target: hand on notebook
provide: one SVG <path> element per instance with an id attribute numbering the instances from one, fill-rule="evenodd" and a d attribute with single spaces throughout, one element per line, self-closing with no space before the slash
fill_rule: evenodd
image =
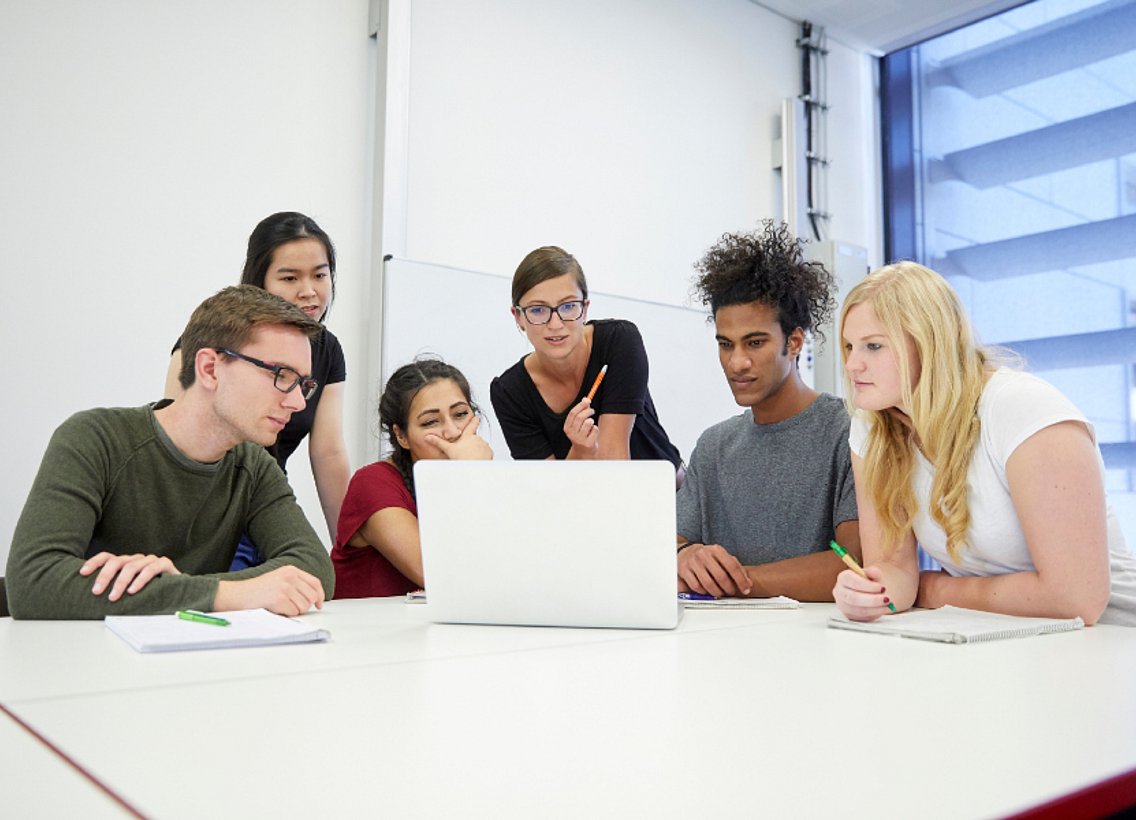
<path id="1" fill-rule="evenodd" d="M 108 601 L 117 601 L 125 594 L 134 594 L 146 586 L 156 576 L 162 574 L 181 574 L 168 557 L 143 554 L 115 555 L 109 552 L 100 552 L 86 561 L 79 570 L 80 575 L 87 576 L 100 569 L 92 587 L 92 594 L 100 595 L 110 586 Z"/>
<path id="2" fill-rule="evenodd" d="M 752 588 L 752 582 L 739 560 L 719 545 L 692 544 L 678 552 L 678 572 L 680 585 L 684 584 L 688 591 L 720 597 L 740 597 L 748 595 Z"/>
<path id="3" fill-rule="evenodd" d="M 214 601 L 213 611 L 229 611 L 262 608 L 274 613 L 291 617 L 308 612 L 313 605 L 320 610 L 324 601 L 323 585 L 316 577 L 292 565 L 286 565 L 256 577 L 239 581 L 220 581 Z"/>
<path id="4" fill-rule="evenodd" d="M 437 433 L 427 433 L 425 439 L 440 451 L 445 458 L 452 460 L 489 460 L 493 458 L 493 451 L 487 442 L 477 434 L 480 421 L 480 416 L 474 416 L 455 440 L 449 441 Z"/>
<path id="5" fill-rule="evenodd" d="M 594 419 L 595 412 L 589 400 L 585 397 L 571 409 L 566 418 L 563 429 L 574 450 L 583 457 L 589 457 L 597 451 L 599 436 L 599 429 Z"/>

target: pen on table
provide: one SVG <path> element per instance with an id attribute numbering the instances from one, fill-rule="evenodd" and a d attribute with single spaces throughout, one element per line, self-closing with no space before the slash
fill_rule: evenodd
<path id="1" fill-rule="evenodd" d="M 848 567 L 863 578 L 867 579 L 867 575 L 853 557 L 847 554 L 846 550 L 832 539 L 830 546 Z M 889 602 L 887 606 L 890 611 L 897 612 L 895 605 Z"/>
<path id="2" fill-rule="evenodd" d="M 596 393 L 606 373 L 608 367 L 606 363 L 599 372 L 587 396 L 587 400 L 591 401 Z"/>
<path id="3" fill-rule="evenodd" d="M 711 595 L 687 592 L 679 592 L 677 597 L 681 600 L 688 601 L 711 601 L 716 600 L 715 596 Z"/>
<path id="4" fill-rule="evenodd" d="M 229 621 L 223 618 L 206 614 L 201 612 L 190 610 L 179 610 L 176 614 L 179 619 L 205 624 L 225 627 L 230 625 Z"/>

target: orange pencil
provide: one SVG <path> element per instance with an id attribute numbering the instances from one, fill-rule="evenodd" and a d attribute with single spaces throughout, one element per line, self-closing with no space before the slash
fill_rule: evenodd
<path id="1" fill-rule="evenodd" d="M 605 376 L 608 367 L 605 363 L 599 372 L 587 396 L 589 402 L 592 400 Z"/>

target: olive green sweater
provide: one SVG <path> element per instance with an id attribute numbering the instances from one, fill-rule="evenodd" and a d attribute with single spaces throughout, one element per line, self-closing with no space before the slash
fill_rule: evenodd
<path id="1" fill-rule="evenodd" d="M 291 564 L 321 579 L 327 599 L 332 598 L 334 575 L 329 556 L 298 505 L 284 474 L 264 448 L 252 443 L 239 444 L 213 465 L 188 460 L 173 444 L 155 419 L 153 407 L 101 409 L 78 412 L 55 430 L 14 533 L 5 576 L 12 616 L 29 619 L 98 619 L 110 614 L 156 614 L 187 608 L 211 610 L 219 580 L 243 580 Z M 78 570 L 87 558 L 105 550 L 117 554 L 141 553 L 168 556 L 182 574 L 157 576 L 138 592 L 113 602 L 91 593 L 94 576 L 80 576 Z M 239 540 L 245 532 L 267 560 L 256 568 L 227 573 Z"/>

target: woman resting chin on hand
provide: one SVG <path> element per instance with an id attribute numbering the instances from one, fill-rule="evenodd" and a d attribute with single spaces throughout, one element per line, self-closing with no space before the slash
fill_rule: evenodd
<path id="1" fill-rule="evenodd" d="M 398 595 L 424 587 L 412 466 L 420 459 L 493 459 L 493 453 L 488 443 L 477 434 L 480 418 L 466 378 L 457 369 L 437 359 L 426 358 L 398 368 L 388 381 L 379 403 L 380 425 L 392 449 L 389 457 L 360 469 L 351 479 L 341 511 L 336 542 L 331 555 L 337 578 L 336 598 L 350 598 Z"/>

